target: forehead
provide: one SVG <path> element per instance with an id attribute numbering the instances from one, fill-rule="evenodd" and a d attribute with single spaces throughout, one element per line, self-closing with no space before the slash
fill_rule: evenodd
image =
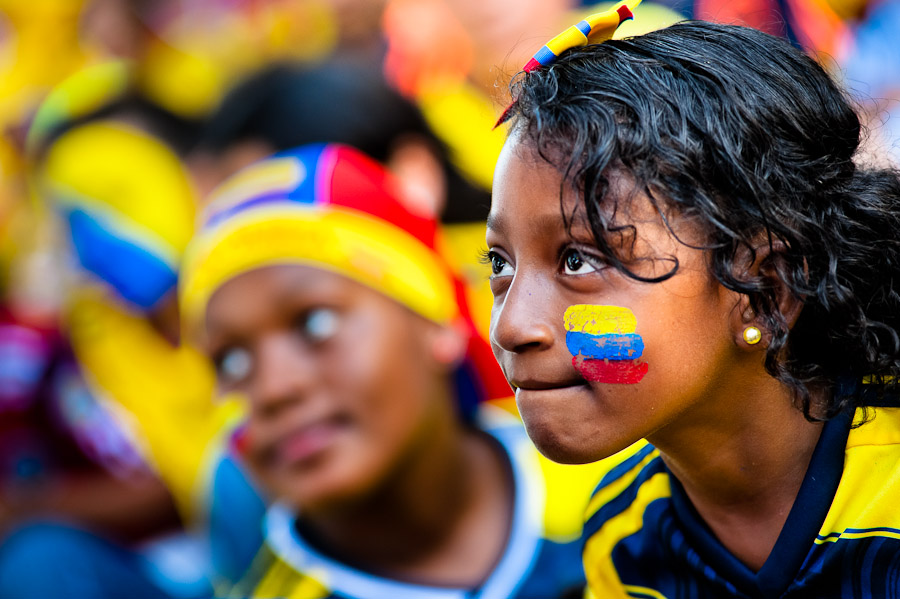
<path id="1" fill-rule="evenodd" d="M 573 234 L 588 229 L 587 219 L 582 194 L 571 180 L 564 181 L 561 167 L 551 163 L 537 152 L 533 143 L 521 133 L 513 132 L 504 146 L 495 170 L 491 210 L 488 219 L 488 228 L 502 233 L 512 226 L 511 220 L 515 220 L 517 226 L 533 230 L 570 224 Z M 620 169 L 610 169 L 604 174 L 610 187 L 601 199 L 601 210 L 610 224 L 624 225 L 659 220 L 657 211 L 638 190 L 630 174 Z M 568 157 L 562 156 L 560 161 L 567 161 Z"/>
<path id="2" fill-rule="evenodd" d="M 513 226 L 513 221 L 534 228 L 542 228 L 550 225 L 557 227 L 562 219 L 562 207 L 568 212 L 575 207 L 574 193 L 567 187 L 561 187 L 563 181 L 561 173 L 538 154 L 531 143 L 524 141 L 520 133 L 513 132 L 503 147 L 495 169 L 491 208 L 487 225 L 489 230 L 504 231 Z"/>
<path id="3" fill-rule="evenodd" d="M 277 312 L 304 298 L 326 301 L 349 295 L 364 294 L 366 290 L 363 286 L 343 276 L 323 269 L 301 264 L 277 264 L 254 269 L 240 274 L 222 284 L 211 296 L 206 313 L 206 329 L 211 332 L 245 321 L 264 320 L 266 316 Z"/>
<path id="4" fill-rule="evenodd" d="M 491 211 L 488 217 L 488 236 L 495 239 L 498 234 L 504 238 L 524 236 L 521 241 L 556 243 L 560 237 L 574 238 L 584 242 L 594 238 L 587 216 L 582 195 L 570 182 L 564 181 L 561 170 L 540 156 L 532 142 L 515 131 L 509 138 L 500 155 L 495 172 Z M 675 243 L 702 246 L 705 239 L 702 222 L 678 211 L 661 191 L 652 197 L 645 193 L 632 174 L 622 168 L 611 168 L 604 172 L 608 187 L 600 200 L 595 225 L 605 231 L 604 236 L 613 247 L 624 247 L 634 251 L 650 251 Z"/>

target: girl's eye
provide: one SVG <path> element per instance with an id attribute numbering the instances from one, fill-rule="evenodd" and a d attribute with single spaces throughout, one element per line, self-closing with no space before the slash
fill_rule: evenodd
<path id="1" fill-rule="evenodd" d="M 595 263 L 592 259 L 576 249 L 568 249 L 563 256 L 564 268 L 564 274 L 569 275 L 577 275 L 586 274 L 597 270 Z"/>
<path id="2" fill-rule="evenodd" d="M 301 332 L 306 339 L 312 343 L 321 343 L 331 338 L 337 333 L 340 322 L 340 317 L 335 309 L 328 308 L 317 308 L 308 312 L 300 321 Z"/>
<path id="3" fill-rule="evenodd" d="M 487 256 L 490 263 L 493 276 L 511 276 L 513 272 L 512 266 L 502 257 L 494 251 L 488 251 Z"/>
<path id="4" fill-rule="evenodd" d="M 249 375 L 252 368 L 252 357 L 249 351 L 243 348 L 237 347 L 226 350 L 217 361 L 216 365 L 219 378 L 222 383 L 229 384 L 234 384 L 243 380 Z"/>

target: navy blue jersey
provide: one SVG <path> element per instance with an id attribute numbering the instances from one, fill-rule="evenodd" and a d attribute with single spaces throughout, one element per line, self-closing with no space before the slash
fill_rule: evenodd
<path id="1" fill-rule="evenodd" d="M 869 409 L 875 418 L 857 428 L 851 428 L 849 416 L 837 418 L 825 424 L 798 496 L 770 555 L 758 573 L 751 570 L 725 549 L 699 517 L 676 478 L 670 474 L 656 449 L 644 441 L 614 456 L 588 507 L 585 531 L 584 565 L 591 593 L 599 599 L 609 597 L 630 597 L 650 599 L 725 598 L 900 598 L 900 408 Z"/>

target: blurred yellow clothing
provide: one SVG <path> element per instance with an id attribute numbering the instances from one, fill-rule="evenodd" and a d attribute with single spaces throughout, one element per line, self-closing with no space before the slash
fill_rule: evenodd
<path id="1" fill-rule="evenodd" d="M 174 113 L 190 118 L 202 118 L 215 107 L 225 90 L 227 83 L 226 74 L 221 67 L 202 54 L 186 51 L 166 43 L 158 39 L 151 39 L 147 46 L 135 76 L 136 86 L 151 100 Z"/>
<path id="2" fill-rule="evenodd" d="M 98 120 L 73 128 L 54 141 L 47 150 L 35 176 L 36 188 L 45 202 L 55 210 L 67 224 L 71 248 L 83 269 L 115 288 L 122 298 L 141 308 L 150 309 L 176 285 L 181 256 L 193 232 L 196 207 L 195 195 L 186 170 L 172 150 L 158 139 L 131 125 L 113 120 Z M 55 91 L 42 108 L 35 127 L 43 122 L 46 110 L 57 98 Z"/>
<path id="3" fill-rule="evenodd" d="M 215 107 L 228 87 L 251 71 L 277 60 L 320 60 L 333 51 L 338 38 L 337 24 L 327 2 L 320 0 L 270 0 L 252 3 L 227 11 L 211 6 L 194 8 L 185 5 L 179 17 L 169 23 L 164 31 L 155 32 L 148 38 L 136 72 L 136 85 L 151 99 L 173 112 L 191 118 L 202 118 Z"/>
<path id="4" fill-rule="evenodd" d="M 218 456 L 219 439 L 231 431 L 243 418 L 244 404 L 236 399 L 214 400 L 215 381 L 213 370 L 204 356 L 190 346 L 174 347 L 157 333 L 142 315 L 127 310 L 98 288 L 85 287 L 76 291 L 68 308 L 67 321 L 73 349 L 89 384 L 103 396 L 118 402 L 138 419 L 153 464 L 171 491 L 183 516 L 190 521 L 202 515 L 206 478 Z"/>
<path id="5" fill-rule="evenodd" d="M 78 0 L 0 0 L 0 61 L 0 126 L 7 127 L 13 124 L 19 124 L 26 119 L 49 89 L 63 78 L 85 64 L 86 57 L 79 47 L 78 34 L 78 22 L 83 2 Z"/>
<path id="6" fill-rule="evenodd" d="M 132 229 L 135 236 L 142 232 L 147 244 L 176 263 L 193 234 L 195 213 L 194 193 L 187 173 L 178 158 L 167 146 L 150 135 L 128 124 L 107 120 L 79 126 L 59 138 L 48 151 L 41 172 L 42 185 L 53 202 L 109 215 L 110 219 L 122 221 L 121 227 Z"/>

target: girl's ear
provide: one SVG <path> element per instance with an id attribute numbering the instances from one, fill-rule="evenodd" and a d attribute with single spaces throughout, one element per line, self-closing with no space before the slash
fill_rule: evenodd
<path id="1" fill-rule="evenodd" d="M 433 359 L 440 365 L 454 368 L 464 359 L 468 345 L 469 335 L 462 326 L 451 324 L 451 325 L 436 327 L 430 339 L 430 351 Z"/>
<path id="2" fill-rule="evenodd" d="M 797 321 L 802 310 L 804 301 L 794 293 L 786 281 L 791 276 L 789 263 L 785 255 L 787 249 L 784 243 L 779 241 L 772 241 L 770 245 L 766 240 L 755 248 L 755 257 L 748 263 L 743 275 L 749 279 L 760 280 L 764 286 L 772 292 L 777 312 L 781 317 L 787 329 L 791 329 Z M 767 347 L 772 337 L 771 322 L 758 316 L 750 304 L 748 296 L 742 294 L 733 315 L 733 328 L 736 334 L 736 344 L 748 350 L 757 347 Z"/>
<path id="3" fill-rule="evenodd" d="M 416 135 L 407 135 L 400 139 L 395 145 L 386 163 L 387 167 L 400 183 L 400 199 L 408 210 L 415 214 L 437 218 L 444 209 L 446 198 L 446 182 L 440 160 L 427 141 Z"/>

